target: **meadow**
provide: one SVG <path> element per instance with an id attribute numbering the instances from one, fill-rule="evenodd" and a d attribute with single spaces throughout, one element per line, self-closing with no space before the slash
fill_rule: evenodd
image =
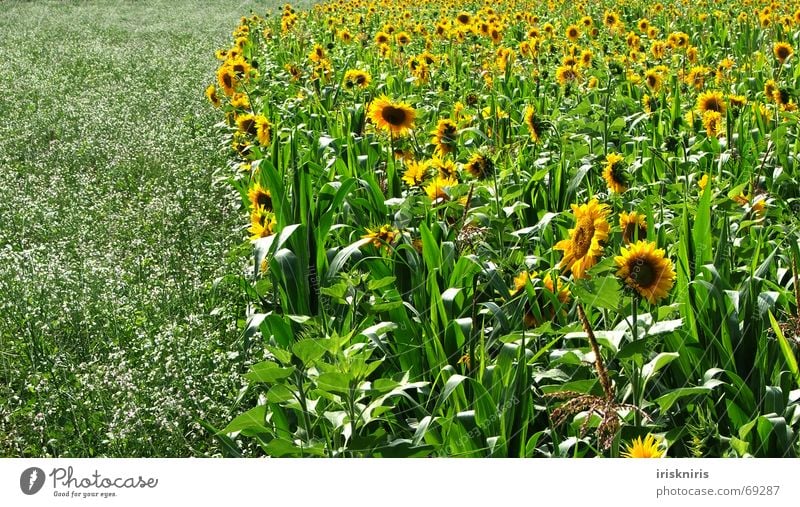
<path id="1" fill-rule="evenodd" d="M 245 376 L 252 402 L 215 435 L 232 456 L 246 443 L 268 456 L 661 457 L 792 457 L 800 452 L 798 261 L 800 257 L 797 118 L 799 3 L 761 1 L 482 1 L 427 0 L 410 5 L 392 0 L 339 1 L 243 17 L 229 42 L 217 51 L 218 70 L 207 78 L 206 98 L 219 112 L 218 134 L 227 148 L 227 182 L 240 195 L 240 238 L 249 246 L 249 269 L 227 275 L 247 301 L 244 337 L 252 364 Z"/>
<path id="2" fill-rule="evenodd" d="M 237 214 L 216 172 L 225 163 L 210 127 L 217 121 L 202 96 L 204 79 L 215 67 L 213 50 L 230 36 L 239 14 L 265 10 L 270 3 L 242 2 L 232 14 L 230 3 L 189 0 L 132 2 L 110 1 L 0 1 L 0 137 L 0 456 L 212 456 L 220 452 L 198 420 L 221 424 L 229 418 L 241 385 L 239 360 L 235 358 L 240 304 L 236 293 L 213 285 L 226 271 L 230 253 L 235 251 Z"/>
<path id="3" fill-rule="evenodd" d="M 798 117 L 800 2 L 644 0 L 563 1 L 363 0 L 295 3 L 180 0 L 0 2 L 0 312 L 0 456 L 223 457 L 797 457 L 800 453 L 800 283 Z"/>

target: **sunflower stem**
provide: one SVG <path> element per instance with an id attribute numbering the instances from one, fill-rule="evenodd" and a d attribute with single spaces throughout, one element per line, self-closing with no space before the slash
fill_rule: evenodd
<path id="1" fill-rule="evenodd" d="M 606 400 L 610 402 L 614 399 L 614 393 L 606 368 L 604 364 L 599 346 L 597 342 L 589 321 L 581 304 L 577 303 L 577 310 L 579 318 L 586 333 L 595 357 L 595 365 L 602 388 L 603 388 Z"/>
<path id="2" fill-rule="evenodd" d="M 793 283 L 796 301 L 796 315 L 799 320 L 800 318 L 800 286 L 798 286 L 798 261 L 796 253 L 795 254 L 793 250 L 793 261 L 792 265 L 793 277 Z"/>
<path id="3" fill-rule="evenodd" d="M 642 389 L 641 380 L 642 360 L 634 355 L 632 374 L 632 380 L 633 402 L 637 409 L 634 412 L 634 422 L 637 427 L 641 425 L 641 415 L 639 410 L 641 407 Z M 632 327 L 632 340 L 638 340 L 638 297 L 633 296 L 631 305 Z"/>

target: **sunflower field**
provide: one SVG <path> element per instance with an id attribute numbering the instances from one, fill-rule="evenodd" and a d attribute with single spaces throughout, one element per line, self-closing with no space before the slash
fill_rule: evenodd
<path id="1" fill-rule="evenodd" d="M 205 93 L 219 114 L 218 134 L 229 164 L 223 176 L 241 203 L 241 269 L 217 281 L 238 288 L 243 298 L 240 359 L 246 384 L 226 428 L 208 426 L 228 455 L 379 457 L 797 457 L 800 453 L 799 285 L 800 245 L 800 168 L 798 126 L 800 3 L 757 0 L 458 1 L 336 0 L 301 9 L 290 5 L 242 18 L 229 45 L 217 51 L 218 68 Z"/>

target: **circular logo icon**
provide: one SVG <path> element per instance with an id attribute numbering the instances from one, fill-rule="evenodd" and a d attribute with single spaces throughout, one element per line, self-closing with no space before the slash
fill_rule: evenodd
<path id="1" fill-rule="evenodd" d="M 20 487 L 23 493 L 27 495 L 33 495 L 39 492 L 43 486 L 45 481 L 45 474 L 43 470 L 37 467 L 30 467 L 22 472 L 20 479 Z"/>

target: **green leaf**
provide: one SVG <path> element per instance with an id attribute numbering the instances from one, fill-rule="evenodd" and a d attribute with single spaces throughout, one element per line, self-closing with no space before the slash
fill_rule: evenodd
<path id="1" fill-rule="evenodd" d="M 265 361 L 251 366 L 250 371 L 243 376 L 252 382 L 274 383 L 290 376 L 294 371 L 294 367 L 281 367 L 270 361 Z"/>
<path id="2" fill-rule="evenodd" d="M 662 352 L 649 362 L 642 367 L 642 374 L 644 381 L 644 385 L 661 369 L 668 364 L 679 357 L 679 353 L 669 352 Z"/>
<path id="3" fill-rule="evenodd" d="M 317 378 L 317 384 L 320 389 L 331 392 L 349 393 L 350 388 L 350 383 L 351 379 L 347 374 L 336 372 L 321 373 Z"/>
<path id="4" fill-rule="evenodd" d="M 582 302 L 588 306 L 615 310 L 619 307 L 621 296 L 621 285 L 616 276 L 611 275 L 605 277 L 587 280 L 583 279 L 577 281 L 572 291 Z"/>
<path id="5" fill-rule="evenodd" d="M 293 353 L 301 360 L 304 365 L 307 365 L 320 358 L 328 351 L 331 343 L 330 339 L 304 339 L 299 341 L 292 346 Z"/>
<path id="6" fill-rule="evenodd" d="M 768 315 L 770 320 L 771 326 L 777 337 L 780 349 L 788 367 L 795 379 L 796 385 L 800 386 L 800 370 L 797 361 L 795 357 L 795 353 L 780 327 L 772 312 L 768 310 Z"/>
<path id="7" fill-rule="evenodd" d="M 678 400 L 685 397 L 711 393 L 711 388 L 699 386 L 697 387 L 689 387 L 679 388 L 669 392 L 666 394 L 656 399 L 655 401 L 659 406 L 661 411 L 664 412 L 668 411 Z"/>
<path id="8" fill-rule="evenodd" d="M 260 405 L 241 414 L 235 418 L 222 430 L 221 434 L 228 434 L 238 432 L 245 430 L 255 430 L 258 432 L 268 432 L 267 428 L 264 425 L 266 414 L 266 405 Z"/>

